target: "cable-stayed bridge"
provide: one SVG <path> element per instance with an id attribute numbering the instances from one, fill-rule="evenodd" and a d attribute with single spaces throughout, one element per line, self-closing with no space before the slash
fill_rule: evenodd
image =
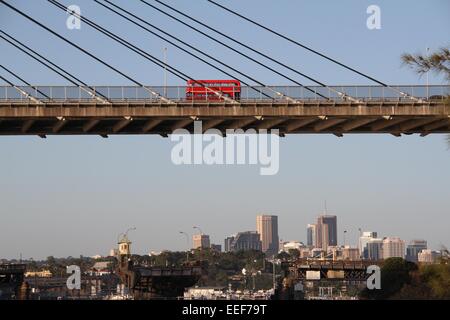
<path id="1" fill-rule="evenodd" d="M 214 128 L 223 132 L 227 129 L 279 129 L 281 134 L 298 133 L 330 133 L 339 136 L 348 133 L 389 133 L 395 135 L 419 133 L 423 136 L 432 133 L 450 133 L 450 106 L 445 103 L 445 96 L 450 93 L 450 86 L 420 86 L 398 87 L 397 90 L 419 97 L 417 101 L 403 97 L 395 91 L 379 86 L 358 86 L 334 87 L 339 91 L 348 93 L 357 98 L 358 102 L 335 96 L 332 90 L 322 87 L 308 87 L 317 93 L 316 95 L 301 87 L 272 87 L 277 91 L 290 96 L 293 100 L 275 96 L 268 98 L 263 94 L 271 94 L 267 89 L 242 87 L 241 98 L 237 103 L 218 99 L 213 93 L 210 100 L 188 100 L 185 95 L 186 87 L 150 87 L 150 91 L 146 88 L 129 86 L 115 87 L 91 87 L 89 90 L 104 97 L 104 102 L 95 99 L 83 88 L 68 86 L 51 87 L 31 86 L 14 87 L 5 86 L 0 88 L 0 135 L 38 135 L 42 137 L 49 135 L 92 134 L 105 136 L 112 134 L 158 134 L 166 136 L 176 129 L 184 128 L 192 132 L 194 120 L 200 120 L 204 131 Z M 151 91 L 164 95 L 168 101 L 157 98 L 149 92 Z M 36 100 L 31 100 L 29 96 L 34 96 Z"/>
<path id="2" fill-rule="evenodd" d="M 56 0 L 41 1 L 49 3 L 48 10 L 56 10 L 65 15 L 69 13 L 85 25 L 119 45 L 178 78 L 204 88 L 206 94 L 200 100 L 188 96 L 186 87 L 160 87 L 148 86 L 103 57 L 73 41 L 35 17 L 35 13 L 20 9 L 10 1 L 0 0 L 0 6 L 20 19 L 28 21 L 53 39 L 65 44 L 132 83 L 132 87 L 92 86 L 49 58 L 9 32 L 0 28 L 0 40 L 19 51 L 28 60 L 41 65 L 70 83 L 70 86 L 50 86 L 32 85 L 10 66 L 11 61 L 0 61 L 0 79 L 7 84 L 0 87 L 0 135 L 38 135 L 42 137 L 49 135 L 93 134 L 105 137 L 110 134 L 158 134 L 165 136 L 180 128 L 193 131 L 193 121 L 202 120 L 203 130 L 214 128 L 223 132 L 227 129 L 280 129 L 280 134 L 301 133 L 329 133 L 341 136 L 347 133 L 389 133 L 397 136 L 416 133 L 423 135 L 450 132 L 449 86 L 406 86 L 390 85 L 264 25 L 215 1 L 207 0 L 204 5 L 209 4 L 287 42 L 376 84 L 372 86 L 332 86 L 265 52 L 239 40 L 234 36 L 218 29 L 160 0 L 138 0 L 146 9 L 135 13 L 112 0 L 93 0 L 109 15 L 176 48 L 218 72 L 228 79 L 240 81 L 239 95 L 229 95 L 206 85 L 194 76 L 159 59 L 140 44 L 130 42 L 126 36 L 113 32 L 106 26 L 99 24 L 86 13 L 80 14 Z M 288 81 L 291 86 L 272 86 L 264 83 L 248 72 L 227 63 L 213 54 L 154 24 L 143 14 L 147 10 L 153 14 L 163 15 L 166 19 L 181 25 L 190 33 L 196 33 L 248 62 Z M 304 85 L 304 79 L 316 85 Z"/>

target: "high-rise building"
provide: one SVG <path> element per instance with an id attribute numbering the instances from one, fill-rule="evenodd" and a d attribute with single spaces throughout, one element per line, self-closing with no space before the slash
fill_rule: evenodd
<path id="1" fill-rule="evenodd" d="M 235 236 L 233 237 L 231 242 L 230 244 L 229 251 L 235 252 L 240 251 L 254 250 L 261 251 L 262 249 L 262 242 L 261 242 L 259 233 L 258 233 L 254 231 L 247 231 L 245 232 L 240 232 Z"/>
<path id="2" fill-rule="evenodd" d="M 379 238 L 372 238 L 367 242 L 366 246 L 367 254 L 367 258 L 365 259 L 371 260 L 375 260 L 377 261 L 382 259 L 383 257 L 383 239 Z"/>
<path id="3" fill-rule="evenodd" d="M 199 248 L 201 249 L 210 248 L 210 239 L 209 235 L 201 234 L 194 234 L 193 237 L 193 249 L 197 249 Z"/>
<path id="4" fill-rule="evenodd" d="M 278 224 L 278 217 L 273 215 L 258 215 L 256 222 L 257 232 L 259 233 L 262 246 L 262 251 L 268 256 L 272 256 L 277 254 L 279 250 Z"/>
<path id="5" fill-rule="evenodd" d="M 436 263 L 437 259 L 441 256 L 441 253 L 438 251 L 433 251 L 429 249 L 424 249 L 418 253 L 418 262 L 422 263 L 426 263 L 430 264 L 432 263 Z"/>
<path id="6" fill-rule="evenodd" d="M 225 237 L 224 244 L 224 251 L 227 252 L 231 252 L 232 244 L 236 236 L 237 235 L 233 235 L 231 236 L 230 236 L 226 238 Z"/>
<path id="7" fill-rule="evenodd" d="M 422 250 L 426 250 L 427 248 L 427 241 L 425 240 L 412 240 L 408 245 L 406 249 L 406 260 L 413 262 L 418 262 L 418 255 Z"/>
<path id="8" fill-rule="evenodd" d="M 307 246 L 314 247 L 316 246 L 316 224 L 308 224 L 307 227 Z"/>
<path id="9" fill-rule="evenodd" d="M 345 260 L 355 261 L 360 259 L 359 253 L 359 249 L 358 248 L 354 248 L 349 246 L 345 246 L 342 250 L 342 259 Z"/>
<path id="10" fill-rule="evenodd" d="M 316 229 L 316 247 L 321 248 L 326 251 L 328 246 L 337 246 L 337 217 L 334 215 L 320 215 L 317 220 Z"/>
<path id="11" fill-rule="evenodd" d="M 368 255 L 367 244 L 371 239 L 377 238 L 377 232 L 368 231 L 364 231 L 366 232 L 363 232 L 359 239 L 359 243 L 360 257 L 364 259 L 368 259 Z"/>
<path id="12" fill-rule="evenodd" d="M 405 243 L 404 241 L 397 237 L 387 237 L 383 239 L 382 253 L 383 251 L 383 259 L 387 259 L 393 257 L 397 257 L 404 258 L 405 256 Z"/>

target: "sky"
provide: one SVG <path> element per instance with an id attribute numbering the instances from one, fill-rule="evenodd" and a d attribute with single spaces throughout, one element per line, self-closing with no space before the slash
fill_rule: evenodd
<path id="1" fill-rule="evenodd" d="M 264 213 L 278 215 L 280 239 L 306 241 L 306 224 L 315 222 L 327 202 L 327 212 L 338 216 L 338 240 L 342 244 L 345 229 L 347 244 L 357 245 L 358 229 L 377 231 L 380 236 L 397 236 L 407 241 L 418 238 L 427 240 L 431 248 L 438 249 L 441 244 L 450 246 L 450 151 L 443 135 L 393 137 L 389 135 L 350 135 L 340 138 L 330 135 L 290 135 L 280 140 L 280 170 L 276 176 L 260 176 L 258 166 L 175 166 L 170 159 L 173 142 L 159 136 L 111 136 L 107 139 L 94 136 L 0 137 L 0 258 L 43 258 L 50 256 L 106 255 L 116 244 L 118 234 L 133 226 L 137 229 L 130 232 L 134 252 L 142 254 L 165 249 L 185 251 L 187 244 L 180 231 L 193 235 L 195 224 L 212 237 L 211 242 L 222 244 L 225 237 L 238 231 L 256 230 L 256 215 Z M 422 53 L 448 45 L 450 22 L 447 18 L 450 3 L 444 0 L 422 1 L 383 1 L 379 0 L 305 1 L 230 0 L 220 2 L 384 82 L 409 85 L 425 84 L 425 77 L 419 77 L 411 70 L 401 65 L 401 53 Z M 336 66 L 214 7 L 205 0 L 191 1 L 165 1 L 187 13 L 330 85 L 371 84 L 368 80 Z M 143 83 L 150 85 L 163 85 L 164 71 L 82 23 L 80 31 L 66 28 L 67 15 L 45 0 L 18 0 L 9 2 Z M 92 85 L 132 85 L 129 81 L 109 70 L 0 4 L 0 28 Z M 122 20 L 90 0 L 60 0 L 65 5 L 78 4 L 82 14 L 162 59 L 166 46 L 168 63 L 197 79 L 221 79 L 227 77 L 153 36 Z M 112 0 L 143 18 L 269 85 L 292 85 L 288 81 L 254 64 L 167 18 L 138 1 Z M 66 81 L 38 64 L 0 39 L 1 62 L 31 83 L 42 85 L 69 85 Z M 381 30 L 369 30 L 366 25 L 368 5 L 377 4 L 381 10 Z M 442 77 L 429 73 L 429 84 L 446 84 Z M 184 85 L 184 81 L 169 74 L 168 85 Z M 286 71 L 290 75 L 306 84 L 312 83 Z"/>

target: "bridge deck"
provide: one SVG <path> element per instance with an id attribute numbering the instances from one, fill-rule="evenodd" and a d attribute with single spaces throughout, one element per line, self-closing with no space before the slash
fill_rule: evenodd
<path id="1" fill-rule="evenodd" d="M 177 88 L 178 96 L 167 95 L 174 103 L 166 103 L 157 99 L 140 97 L 138 90 L 143 88 L 123 87 L 103 87 L 103 91 L 108 99 L 108 104 L 98 100 L 81 96 L 81 90 L 76 87 L 40 87 L 33 89 L 49 96 L 40 103 L 33 102 L 13 87 L 0 87 L 0 135 L 92 135 L 129 134 L 159 134 L 165 136 L 177 129 L 184 128 L 192 132 L 194 120 L 202 120 L 203 131 L 214 128 L 224 132 L 228 129 L 279 129 L 281 134 L 310 133 L 331 133 L 339 136 L 349 133 L 388 133 L 396 135 L 418 133 L 422 135 L 450 132 L 450 106 L 446 98 L 450 91 L 450 86 L 435 86 L 428 89 L 442 94 L 414 99 L 387 92 L 385 88 L 373 87 L 364 87 L 366 96 L 359 96 L 357 101 L 333 97 L 329 91 L 329 99 L 298 95 L 294 96 L 296 101 L 280 98 L 262 99 L 248 94 L 236 103 L 215 100 L 203 101 L 189 101 L 181 98 L 184 89 Z M 421 87 L 412 87 L 407 93 L 417 93 Z M 283 92 L 292 92 L 296 88 L 286 87 Z M 117 96 L 112 94 L 115 89 L 119 92 Z M 346 93 L 351 90 L 341 87 Z M 158 91 L 164 92 L 164 88 Z"/>

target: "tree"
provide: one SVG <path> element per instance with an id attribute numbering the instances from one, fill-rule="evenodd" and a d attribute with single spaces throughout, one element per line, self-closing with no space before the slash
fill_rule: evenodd
<path id="1" fill-rule="evenodd" d="M 366 288 L 361 293 L 361 298 L 376 299 L 388 299 L 393 297 L 403 289 L 407 285 L 411 284 L 411 272 L 417 270 L 417 265 L 411 262 L 409 262 L 401 258 L 387 258 L 384 262 L 381 268 L 381 290 L 370 290 Z"/>
<path id="2" fill-rule="evenodd" d="M 444 75 L 447 81 L 450 81 L 450 49 L 443 47 L 430 55 L 426 56 L 418 54 L 413 55 L 407 53 L 403 54 L 401 58 L 404 64 L 414 69 L 417 74 L 422 75 L 428 71 L 432 71 L 438 74 Z M 450 134 L 447 137 L 447 142 L 450 148 Z M 450 98 L 448 96 L 445 103 L 450 104 Z"/>
<path id="3" fill-rule="evenodd" d="M 433 71 L 436 73 L 444 75 L 449 82 L 450 80 L 450 48 L 442 48 L 428 56 L 417 54 L 414 55 L 410 54 L 403 54 L 401 58 L 404 64 L 409 66 L 415 70 L 420 76 L 429 71 Z"/>

